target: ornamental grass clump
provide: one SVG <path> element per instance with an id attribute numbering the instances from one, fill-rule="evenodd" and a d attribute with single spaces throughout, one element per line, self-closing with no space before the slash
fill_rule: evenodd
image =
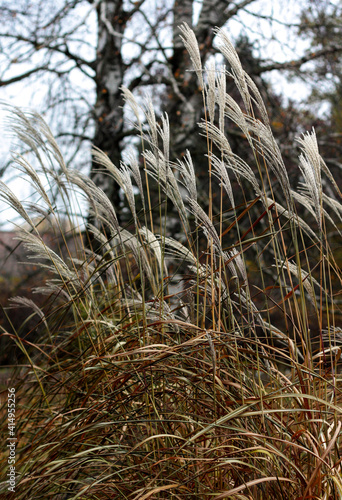
<path id="1" fill-rule="evenodd" d="M 56 142 L 42 118 L 15 110 L 11 112 L 17 133 L 38 158 L 35 169 L 21 156 L 15 158 L 18 168 L 27 175 L 40 197 L 36 205 L 21 203 L 7 186 L 1 185 L 1 195 L 22 217 L 26 225 L 18 229 L 18 238 L 27 249 L 29 258 L 48 270 L 49 278 L 34 291 L 48 295 L 47 308 L 39 309 L 29 301 L 16 297 L 15 304 L 31 308 L 38 318 L 35 344 L 13 334 L 13 340 L 23 352 L 23 359 L 13 379 L 17 397 L 16 499 L 56 498 L 195 499 L 342 499 L 341 458 L 341 377 L 339 361 L 341 353 L 341 273 L 331 234 L 341 233 L 341 192 L 319 153 L 314 130 L 300 138 L 299 185 L 292 186 L 258 89 L 243 69 L 234 48 L 223 31 L 217 30 L 218 46 L 227 61 L 227 68 L 203 67 L 193 32 L 184 24 L 181 34 L 198 76 L 206 116 L 199 126 L 208 151 L 203 160 L 208 166 L 208 211 L 197 198 L 196 168 L 189 150 L 181 159 L 172 158 L 169 145 L 172 128 L 165 114 L 158 122 L 150 101 L 140 105 L 126 88 L 122 95 L 135 114 L 143 148 L 140 160 L 130 151 L 122 165 L 113 165 L 102 151 L 94 151 L 96 160 L 120 186 L 132 219 L 122 228 L 117 210 L 99 187 L 77 171 L 66 168 Z M 57 236 L 61 233 L 69 253 L 49 249 L 39 231 L 37 220 L 48 219 Z M 241 132 L 241 138 L 253 154 L 250 162 L 234 154 L 225 133 L 232 122 Z M 78 230 L 74 218 L 80 198 L 86 199 L 90 216 Z M 233 78 L 242 98 L 240 104 L 226 93 L 226 78 Z M 158 210 L 151 206 L 149 177 L 158 183 Z M 12 498 L 4 475 L 0 486 L 2 498 Z M 180 229 L 176 237 L 167 218 L 177 218 Z M 71 234 L 62 233 L 66 216 L 70 218 Z M 2 407 L 2 431 L 6 433 L 6 406 Z M 5 470 L 8 457 L 3 447 L 1 459 Z M 56 192 L 64 210 L 56 209 Z"/>

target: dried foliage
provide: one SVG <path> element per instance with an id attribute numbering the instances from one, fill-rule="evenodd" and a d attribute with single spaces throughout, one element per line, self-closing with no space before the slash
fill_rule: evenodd
<path id="1" fill-rule="evenodd" d="M 55 142 L 45 133 L 46 125 L 36 116 L 33 123 L 15 110 L 16 127 L 38 152 L 44 143 L 38 174 L 45 174 L 46 186 L 57 184 L 72 221 L 72 193 L 78 192 L 87 198 L 96 223 L 88 229 L 98 242 L 97 253 L 87 250 L 76 228 L 73 254 L 67 260 L 48 248 L 33 221 L 35 216 L 3 185 L 1 193 L 31 227 L 18 235 L 35 258 L 53 274 L 43 289 L 52 296 L 49 313 L 33 308 L 40 318 L 43 334 L 32 347 L 17 336 L 16 340 L 26 357 L 16 375 L 18 407 L 17 486 L 16 499 L 130 498 L 140 500 L 151 498 L 319 499 L 330 500 L 342 498 L 341 461 L 341 377 L 338 363 L 341 354 L 340 307 L 341 273 L 330 233 L 340 233 L 340 193 L 319 153 L 314 131 L 300 139 L 302 151 L 298 167 L 302 174 L 301 186 L 291 186 L 259 92 L 243 69 L 233 47 L 225 34 L 219 31 L 220 46 L 245 105 L 242 110 L 225 91 L 225 68 L 218 69 L 217 75 L 203 73 L 196 41 L 189 27 L 183 25 L 182 34 L 199 78 L 207 119 L 201 124 L 207 145 L 209 207 L 216 203 L 218 210 L 206 212 L 197 200 L 196 169 L 189 152 L 176 165 L 170 161 L 168 151 L 170 127 L 166 116 L 158 125 L 150 101 L 142 111 L 127 89 L 124 93 L 136 116 L 143 112 L 150 126 L 142 155 L 147 173 L 159 183 L 159 221 L 152 220 L 148 194 L 140 192 L 143 210 L 136 210 L 136 190 L 143 189 L 136 158 L 130 153 L 125 164 L 116 167 L 98 150 L 95 157 L 119 183 L 131 209 L 131 225 L 122 229 L 104 191 L 77 172 L 65 169 Z M 254 161 L 250 165 L 233 153 L 224 134 L 224 120 L 231 120 L 240 128 L 253 153 Z M 35 171 L 26 161 L 18 161 L 41 194 L 40 214 L 44 205 L 58 228 L 60 217 Z M 166 205 L 173 203 L 183 230 L 177 239 L 169 238 Z M 232 175 L 237 179 L 244 202 L 236 206 L 230 180 Z M 221 182 L 221 197 L 214 199 L 211 190 L 212 175 Z M 298 202 L 307 208 L 307 222 L 297 215 Z M 1 498 L 10 498 L 6 482 L 1 483 Z M 43 161 L 48 150 L 54 155 L 55 165 Z M 328 198 L 323 189 L 328 182 L 332 185 Z M 6 431 L 6 419 L 2 416 L 2 431 Z"/>

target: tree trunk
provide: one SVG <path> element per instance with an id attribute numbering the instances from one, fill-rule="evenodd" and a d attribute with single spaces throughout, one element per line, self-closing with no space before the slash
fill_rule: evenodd
<path id="1" fill-rule="evenodd" d="M 122 0 L 103 0 L 97 8 L 98 26 L 98 38 L 96 56 L 96 102 L 94 110 L 96 129 L 93 145 L 105 152 L 113 163 L 119 168 L 121 157 L 121 135 L 123 128 L 123 102 L 120 88 L 123 83 L 125 68 L 121 53 L 122 37 L 125 27 L 125 14 Z M 92 166 L 91 178 L 106 194 L 113 204 L 119 218 L 120 206 L 119 187 L 107 173 L 93 161 Z"/>

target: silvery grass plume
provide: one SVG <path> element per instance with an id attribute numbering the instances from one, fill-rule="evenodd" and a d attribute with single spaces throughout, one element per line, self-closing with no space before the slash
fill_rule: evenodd
<path id="1" fill-rule="evenodd" d="M 183 187 L 188 191 L 189 198 L 197 202 L 197 185 L 195 171 L 191 155 L 189 150 L 187 150 L 182 160 L 177 159 L 179 165 L 175 164 L 175 168 L 179 170 L 180 174 L 180 182 Z"/>
<path id="2" fill-rule="evenodd" d="M 165 251 L 167 256 L 172 257 L 172 259 L 176 259 L 185 262 L 189 263 L 196 267 L 199 263 L 197 258 L 192 251 L 187 248 L 187 247 L 177 240 L 171 237 L 164 237 L 163 242 L 165 246 Z"/>
<path id="3" fill-rule="evenodd" d="M 160 276 L 164 275 L 165 276 L 168 274 L 166 264 L 164 259 L 163 254 L 162 248 L 159 240 L 154 234 L 154 233 L 147 228 L 143 227 L 139 229 L 140 236 L 141 234 L 148 245 L 146 245 L 155 256 L 159 267 Z"/>
<path id="4" fill-rule="evenodd" d="M 223 65 L 216 76 L 217 94 L 217 102 L 219 110 L 219 127 L 220 131 L 224 134 L 225 130 L 225 116 L 226 96 L 227 92 L 226 91 L 226 69 L 225 65 Z"/>
<path id="5" fill-rule="evenodd" d="M 292 214 L 293 208 L 290 184 L 287 171 L 280 151 L 272 132 L 270 128 L 259 121 L 249 117 L 250 130 L 254 135 L 253 139 L 255 152 L 259 153 L 261 157 L 266 160 L 267 165 L 274 173 L 283 192 L 288 211 Z"/>
<path id="6" fill-rule="evenodd" d="M 328 206 L 333 212 L 336 215 L 340 222 L 342 222 L 342 204 L 334 198 L 331 197 L 327 195 L 323 192 L 322 197 L 324 204 Z M 338 226 L 336 226 L 336 225 L 332 219 L 330 220 L 332 220 L 335 227 L 338 231 L 339 233 L 341 232 Z M 327 216 L 327 211 L 325 211 L 325 216 Z"/>
<path id="7" fill-rule="evenodd" d="M 235 49 L 225 31 L 221 29 L 213 30 L 217 36 L 218 42 L 218 48 L 228 62 L 231 68 L 231 74 L 239 91 L 245 105 L 246 111 L 249 112 L 251 111 L 251 107 L 250 94 L 248 90 L 248 86 L 246 80 L 246 74 L 242 67 L 239 57 Z"/>
<path id="8" fill-rule="evenodd" d="M 165 159 L 166 165 L 169 165 L 170 155 L 170 130 L 169 119 L 167 113 L 163 113 L 165 114 L 161 116 L 161 124 L 158 124 L 157 127 L 158 133 L 162 140 L 163 150 L 163 154 Z"/>
<path id="9" fill-rule="evenodd" d="M 232 249 L 232 250 L 224 253 L 225 257 L 225 263 L 229 268 L 231 272 L 232 276 L 236 276 L 236 271 L 238 271 L 238 273 L 242 278 L 244 283 L 247 283 L 247 274 L 246 265 L 242 257 L 240 252 L 235 248 Z"/>
<path id="10" fill-rule="evenodd" d="M 301 137 L 297 139 L 301 146 L 302 153 L 299 158 L 299 167 L 303 177 L 303 181 L 298 185 L 298 191 L 292 190 L 291 192 L 293 199 L 299 202 L 303 207 L 309 211 L 316 221 L 319 229 L 319 233 L 318 237 L 321 238 L 323 233 L 323 219 L 328 220 L 335 228 L 339 232 L 341 231 L 324 206 L 326 204 L 341 221 L 341 203 L 323 192 L 322 171 L 324 173 L 341 199 L 342 195 L 336 182 L 324 161 L 320 155 L 315 131 L 313 128 L 312 133 L 308 132 Z"/>
<path id="11" fill-rule="evenodd" d="M 141 107 L 136 101 L 132 93 L 124 89 L 124 95 L 136 115 L 142 110 L 148 125 L 147 135 L 141 131 L 143 141 L 147 143 L 151 149 L 144 149 L 142 155 L 145 161 L 147 173 L 156 181 L 166 195 L 170 199 L 182 218 L 183 223 L 187 225 L 187 216 L 181 192 L 176 178 L 174 172 L 179 167 L 174 162 L 170 162 L 170 131 L 169 120 L 167 114 L 162 115 L 160 124 L 157 122 L 153 104 L 150 97 L 146 97 L 144 103 L 144 107 Z M 126 176 L 131 171 L 136 182 L 142 194 L 143 192 L 142 183 L 140 177 L 138 164 L 130 154 L 132 166 L 130 170 L 128 166 L 125 170 Z M 130 206 L 133 206 L 134 198 L 131 187 L 128 192 L 127 187 L 122 186 L 127 195 Z M 159 147 L 159 137 L 161 139 L 162 147 L 162 151 Z M 118 179 L 119 173 L 116 168 L 115 174 Z M 192 191 L 194 191 L 194 182 L 192 182 Z M 188 170 L 189 176 L 192 173 Z"/>
<path id="12" fill-rule="evenodd" d="M 94 214 L 96 220 L 100 221 L 111 230 L 112 236 L 120 234 L 120 228 L 114 206 L 110 201 L 104 191 L 100 188 L 87 176 L 74 170 L 69 172 L 68 177 L 72 187 L 79 187 L 89 202 L 91 207 L 90 211 Z"/>
<path id="13" fill-rule="evenodd" d="M 205 88 L 206 101 L 207 103 L 209 118 L 210 123 L 214 123 L 215 116 L 216 94 L 216 69 L 215 60 L 213 59 L 207 63 L 206 68 L 206 72 L 208 84 Z"/>
<path id="14" fill-rule="evenodd" d="M 201 89 L 204 89 L 204 83 L 203 79 L 202 68 L 201 57 L 196 37 L 193 31 L 189 27 L 185 22 L 179 28 L 182 34 L 181 38 L 189 54 L 199 82 Z"/>
<path id="15" fill-rule="evenodd" d="M 221 28 L 214 30 L 214 31 L 218 39 L 218 48 L 228 62 L 231 68 L 231 72 L 229 73 L 233 78 L 243 100 L 246 110 L 249 115 L 254 117 L 254 113 L 252 104 L 254 104 L 259 112 L 265 125 L 269 125 L 269 120 L 267 111 L 263 100 L 257 87 L 248 74 L 244 71 L 237 53 L 226 32 Z"/>
<path id="16" fill-rule="evenodd" d="M 169 146 L 170 139 L 169 120 L 167 112 L 160 116 L 159 123 L 156 117 L 153 103 L 150 96 L 148 94 L 144 96 L 142 104 L 139 103 L 130 90 L 122 86 L 121 89 L 125 103 L 129 106 L 137 121 L 131 123 L 134 128 L 138 130 L 141 138 L 143 149 L 145 149 L 145 145 L 149 145 L 158 161 L 159 142 L 158 137 L 162 140 L 163 150 L 164 157 L 168 160 L 170 147 Z M 172 82 L 175 93 L 186 105 L 189 113 L 193 115 L 195 111 L 192 106 L 179 91 L 176 82 Z"/>
<path id="17" fill-rule="evenodd" d="M 253 147 L 252 139 L 251 138 L 247 121 L 248 116 L 243 112 L 241 108 L 238 104 L 233 98 L 233 97 L 226 93 L 225 98 L 225 106 L 222 102 L 222 106 L 224 106 L 224 113 L 226 117 L 238 126 L 246 137 L 251 147 Z M 220 96 L 220 103 L 224 98 Z"/>
<path id="18" fill-rule="evenodd" d="M 304 179 L 302 194 L 312 205 L 316 216 L 315 218 L 321 233 L 322 231 L 322 191 L 321 168 L 321 163 L 316 136 L 314 130 L 312 133 L 308 133 L 298 140 L 301 145 L 302 153 L 299 158 L 300 161 L 299 166 Z"/>
<path id="19" fill-rule="evenodd" d="M 59 279 L 47 279 L 43 286 L 37 286 L 32 288 L 32 294 L 42 294 L 46 296 L 53 297 L 62 297 L 66 304 L 70 304 L 73 299 L 73 295 L 72 291 L 68 289 L 65 285 L 61 283 Z"/>
<path id="20" fill-rule="evenodd" d="M 306 183 L 300 183 L 299 188 L 300 192 L 294 191 L 296 190 L 291 190 L 291 194 L 294 201 L 296 201 L 300 204 L 311 214 L 313 218 L 317 223 L 321 231 L 321 225 L 318 221 L 317 216 L 317 212 L 313 204 L 312 194 L 312 190 L 308 188 Z M 320 210 L 320 216 L 324 216 L 326 220 L 328 220 L 337 231 L 340 231 L 333 219 L 326 210 L 322 207 Z M 322 192 L 322 200 L 325 200 L 330 207 L 332 208 L 336 214 L 336 205 L 340 204 L 335 200 L 327 199 Z M 335 203 L 332 202 L 335 201 Z"/>
<path id="21" fill-rule="evenodd" d="M 57 168 L 67 176 L 68 171 L 63 156 L 49 127 L 39 114 L 33 111 L 26 113 L 19 108 L 11 106 L 5 103 L 0 103 L 9 113 L 8 121 L 9 127 L 14 133 L 17 138 L 21 141 L 33 152 L 35 156 L 44 172 L 47 168 L 46 159 L 53 171 Z"/>
<path id="22" fill-rule="evenodd" d="M 150 260 L 147 255 L 145 247 L 134 234 L 126 230 L 121 228 L 120 230 L 120 234 L 118 234 L 113 237 L 113 241 L 117 240 L 123 247 L 128 249 L 131 251 L 142 277 L 146 276 L 150 283 L 153 292 L 156 296 L 158 288 L 155 277 L 152 269 Z"/>
<path id="23" fill-rule="evenodd" d="M 143 208 L 145 208 L 145 198 L 142 180 L 141 178 L 141 174 L 136 154 L 133 148 L 129 148 L 129 149 L 125 154 L 125 159 L 126 159 L 123 163 L 130 172 L 139 190 Z"/>
<path id="24" fill-rule="evenodd" d="M 317 235 L 307 222 L 297 214 L 289 213 L 287 209 L 283 207 L 280 203 L 276 202 L 271 198 L 266 198 L 266 206 L 270 206 L 274 204 L 276 208 L 278 215 L 284 217 L 290 221 L 295 221 L 298 227 L 300 227 L 306 235 L 310 237 L 313 241 L 317 241 Z"/>
<path id="25" fill-rule="evenodd" d="M 208 136 L 219 149 L 222 154 L 231 153 L 231 147 L 227 138 L 225 135 L 215 124 L 206 122 L 204 119 L 198 126 L 203 130 L 202 136 Z"/>
<path id="26" fill-rule="evenodd" d="M 0 196 L 6 204 L 7 204 L 17 212 L 32 229 L 35 229 L 35 225 L 33 221 L 28 213 L 20 201 L 10 188 L 2 181 L 0 179 Z"/>
<path id="27" fill-rule="evenodd" d="M 297 279 L 301 281 L 308 294 L 308 298 L 309 297 L 313 304 L 316 304 L 316 298 L 313 285 L 317 286 L 320 290 L 322 287 L 318 282 L 312 275 L 312 273 L 307 272 L 296 264 L 290 261 L 287 261 L 282 264 L 283 269 L 288 269 Z"/>
<path id="28" fill-rule="evenodd" d="M 245 115 L 241 109 L 231 97 L 226 95 L 227 114 L 241 129 L 250 143 L 252 150 L 260 154 L 261 158 L 265 158 L 268 164 L 275 174 L 284 193 L 288 211 L 292 213 L 292 199 L 290 193 L 290 186 L 286 168 L 283 162 L 282 157 L 271 130 L 269 124 L 268 116 L 261 96 L 255 84 L 243 69 L 239 58 L 234 47 L 224 31 L 221 28 L 215 31 L 219 41 L 219 49 L 231 66 L 231 74 L 244 102 L 247 114 Z M 222 91 L 224 88 L 221 83 L 220 92 L 216 92 L 215 78 L 213 74 L 215 70 L 213 63 L 209 63 L 207 67 L 208 85 L 206 91 L 209 114 L 209 121 L 200 125 L 207 131 L 211 128 L 211 133 L 214 131 L 213 127 L 215 108 L 215 98 L 218 103 L 220 108 L 223 109 L 223 98 Z M 219 131 L 222 127 L 222 115 L 220 121 L 220 129 L 214 134 L 215 138 L 211 135 L 218 146 L 222 148 L 226 145 L 226 150 L 229 151 L 226 138 L 223 138 Z M 252 104 L 255 104 L 264 122 L 255 119 Z M 251 90 L 255 98 L 251 98 Z M 188 27 L 187 31 L 192 31 Z M 263 194 L 267 197 L 267 192 Z"/>
<path id="29" fill-rule="evenodd" d="M 143 136 L 143 129 L 141 115 L 143 115 L 141 108 L 138 104 L 132 92 L 127 88 L 123 86 L 120 89 L 122 93 L 123 98 L 126 104 L 128 104 L 133 113 L 135 117 L 135 120 L 131 122 L 134 127 L 135 128 L 139 131 L 141 136 Z"/>
<path id="30" fill-rule="evenodd" d="M 88 224 L 88 230 L 92 233 L 96 240 L 100 243 L 103 255 L 108 257 L 110 263 L 106 267 L 106 272 L 108 276 L 110 282 L 116 285 L 118 284 L 118 278 L 115 265 L 117 254 L 116 250 L 108 239 L 97 227 L 89 223 Z"/>
<path id="31" fill-rule="evenodd" d="M 187 227 L 188 223 L 187 213 L 185 207 L 182 195 L 179 188 L 178 183 L 172 168 L 162 152 L 158 150 L 156 155 L 151 151 L 148 150 L 143 152 L 143 156 L 146 161 L 146 166 L 148 174 L 155 180 L 162 189 L 165 194 L 171 201 L 178 212 L 185 227 Z"/>
<path id="32" fill-rule="evenodd" d="M 226 165 L 223 159 L 219 159 L 214 155 L 211 156 L 212 168 L 212 172 L 213 176 L 217 178 L 219 182 L 219 185 L 223 187 L 227 194 L 231 204 L 233 208 L 235 208 L 235 204 L 233 192 L 231 184 Z"/>
<path id="33" fill-rule="evenodd" d="M 262 189 L 257 178 L 249 164 L 232 152 L 229 142 L 220 129 L 215 124 L 200 122 L 199 127 L 205 131 L 211 141 L 212 140 L 220 150 L 223 158 L 224 166 L 215 155 L 211 155 L 213 171 L 213 175 L 221 181 L 228 195 L 233 206 L 235 206 L 233 196 L 230 185 L 230 177 L 221 171 L 224 168 L 231 170 L 241 186 L 241 178 L 246 179 L 252 186 L 257 196 L 262 196 Z"/>
<path id="34" fill-rule="evenodd" d="M 331 183 L 338 195 L 342 198 L 342 194 L 331 173 L 321 156 L 319 150 L 315 131 L 313 128 L 312 133 L 308 132 L 301 137 L 297 139 L 301 146 L 302 153 L 299 158 L 300 162 L 299 167 L 303 176 L 303 181 L 299 186 L 299 195 L 303 197 L 302 202 L 307 208 L 310 204 L 315 215 L 316 221 L 321 231 L 322 229 L 322 216 L 326 217 L 333 223 L 329 215 L 323 208 L 325 202 L 334 212 L 340 219 L 341 203 L 328 196 L 323 192 L 322 171 Z M 293 195 L 298 197 L 298 194 Z"/>
<path id="35" fill-rule="evenodd" d="M 38 234 L 32 233 L 24 228 L 18 228 L 17 233 L 18 233 L 16 239 L 22 242 L 29 253 L 27 257 L 30 259 L 35 259 L 38 261 L 41 268 L 45 268 L 58 275 L 62 283 L 67 286 L 70 286 L 71 289 L 76 290 L 80 287 L 82 287 L 82 283 L 78 274 L 72 269 L 70 269 L 61 257 L 57 253 L 47 246 L 42 237 Z M 48 261 L 44 264 L 42 260 Z"/>
<path id="36" fill-rule="evenodd" d="M 49 331 L 49 327 L 47 318 L 42 310 L 33 300 L 26 297 L 16 296 L 18 297 L 13 297 L 9 299 L 10 303 L 10 308 L 12 308 L 23 307 L 32 309 L 38 316 L 44 324 L 45 328 L 46 326 L 47 331 Z"/>
<path id="37" fill-rule="evenodd" d="M 220 133 L 216 131 L 211 137 L 214 141 L 215 133 L 218 139 L 217 144 L 220 149 L 220 143 L 222 140 L 222 148 L 227 151 L 231 150 L 229 143 L 224 133 L 224 117 L 229 118 L 232 122 L 238 126 L 246 137 L 252 149 L 253 148 L 253 144 L 249 128 L 248 121 L 249 117 L 242 111 L 240 106 L 236 102 L 228 93 L 224 94 L 226 86 L 221 82 L 216 95 L 216 102 L 218 105 L 220 110 L 219 121 L 220 124 L 219 129 Z M 207 125 L 208 130 L 215 131 L 215 127 L 212 121 L 208 122 L 204 120 L 203 123 L 199 124 L 204 130 Z M 226 79 L 226 74 L 221 75 L 221 80 Z"/>
<path id="38" fill-rule="evenodd" d="M 108 156 L 97 148 L 93 148 L 93 155 L 94 159 L 98 165 L 102 165 L 105 170 L 109 172 L 114 180 L 120 187 L 124 193 L 128 202 L 136 227 L 138 224 L 136 211 L 135 204 L 135 198 L 134 194 L 130 168 L 123 162 L 121 162 L 121 168 L 119 168 L 112 163 Z"/>
<path id="39" fill-rule="evenodd" d="M 37 193 L 39 195 L 40 195 L 51 211 L 53 211 L 53 208 L 51 204 L 50 198 L 43 185 L 42 181 L 35 168 L 33 168 L 27 160 L 20 155 L 18 155 L 14 158 L 15 164 L 15 168 L 20 172 L 27 175 L 31 185 Z"/>
<path id="40" fill-rule="evenodd" d="M 158 158 L 157 151 L 159 150 L 158 139 L 158 126 L 157 122 L 154 108 L 153 103 L 149 95 L 145 97 L 144 106 L 143 110 L 148 126 L 147 132 L 149 139 L 149 143 L 152 148 L 158 162 Z"/>
<path id="41" fill-rule="evenodd" d="M 189 198 L 189 209 L 191 213 L 195 216 L 196 223 L 201 225 L 201 228 L 207 239 L 209 244 L 211 239 L 218 254 L 223 254 L 222 250 L 220 238 L 217 232 L 213 223 L 198 202 Z"/>

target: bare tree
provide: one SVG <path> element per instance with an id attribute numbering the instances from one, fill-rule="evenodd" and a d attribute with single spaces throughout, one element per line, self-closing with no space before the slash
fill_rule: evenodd
<path id="1" fill-rule="evenodd" d="M 214 52 L 215 27 L 229 26 L 234 19 L 242 23 L 243 15 L 269 24 L 273 38 L 278 26 L 286 23 L 265 14 L 265 0 L 204 0 L 200 2 L 192 0 L 53 0 L 19 0 L 14 3 L 9 0 L 0 0 L 1 12 L 0 44 L 1 60 L 0 86 L 13 88 L 20 83 L 36 89 L 36 93 L 42 93 L 43 107 L 56 135 L 66 145 L 70 161 L 78 154 L 79 162 L 90 165 L 89 155 L 79 155 L 83 145 L 91 143 L 107 153 L 114 164 L 119 165 L 124 147 L 136 132 L 127 122 L 121 92 L 123 84 L 138 95 L 145 87 L 162 96 L 159 109 L 169 111 L 174 127 L 174 152 L 180 154 L 193 143 L 201 111 L 201 92 L 194 72 L 188 71 L 190 64 L 180 36 L 179 26 L 184 22 L 193 27 L 200 46 L 203 65 Z M 273 70 L 300 70 L 307 62 L 333 55 L 338 58 L 342 51 L 342 43 L 335 39 L 333 44 L 318 44 L 297 57 L 280 62 L 268 60 L 259 53 L 257 64 L 250 68 L 251 76 L 257 78 Z M 90 175 L 108 195 L 115 205 L 119 207 L 119 190 L 113 179 L 93 162 Z"/>
<path id="2" fill-rule="evenodd" d="M 312 100 L 322 102 L 323 99 L 327 99 L 331 104 L 331 117 L 334 128 L 341 132 L 341 99 L 342 77 L 342 62 L 339 51 L 342 31 L 342 2 L 338 1 L 332 3 L 326 0 L 318 0 L 310 5 L 309 8 L 302 13 L 299 31 L 299 37 L 310 40 L 311 50 L 316 52 L 318 56 L 322 51 L 326 54 L 324 58 L 317 58 L 308 73 L 308 77 L 312 79 L 313 83 Z"/>

